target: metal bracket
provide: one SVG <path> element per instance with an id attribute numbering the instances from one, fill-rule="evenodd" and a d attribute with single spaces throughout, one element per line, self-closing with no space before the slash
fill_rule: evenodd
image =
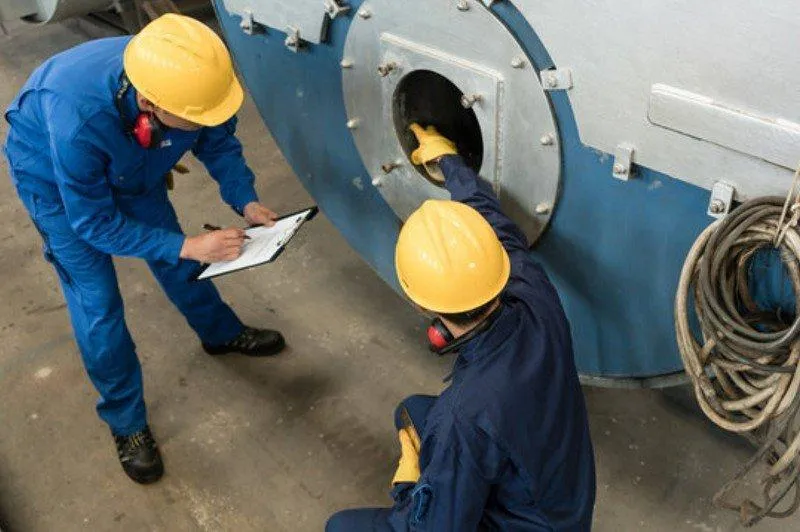
<path id="1" fill-rule="evenodd" d="M 729 213 L 731 209 L 735 192 L 735 188 L 733 186 L 718 180 L 712 187 L 707 212 L 708 216 L 715 218 L 719 218 L 723 217 Z"/>
<path id="2" fill-rule="evenodd" d="M 286 31 L 287 36 L 284 43 L 287 48 L 293 52 L 297 53 L 300 49 L 302 45 L 302 41 L 300 35 L 299 29 L 289 26 Z"/>
<path id="3" fill-rule="evenodd" d="M 573 86 L 571 70 L 567 68 L 557 68 L 555 69 L 545 70 L 541 72 L 541 79 L 543 88 L 548 91 L 559 90 L 570 90 Z"/>
<path id="4" fill-rule="evenodd" d="M 250 35 L 265 33 L 265 27 L 261 24 L 255 21 L 252 11 L 248 10 L 244 10 L 241 16 L 242 18 L 240 23 L 240 27 L 245 34 Z"/>
<path id="5" fill-rule="evenodd" d="M 622 143 L 617 146 L 615 150 L 615 156 L 612 169 L 612 173 L 613 177 L 620 180 L 627 181 L 631 177 L 633 164 L 633 158 L 635 150 L 633 145 L 626 143 Z"/>
<path id="6" fill-rule="evenodd" d="M 345 4 L 341 4 L 336 0 L 324 0 L 325 13 L 329 16 L 331 20 L 335 19 L 340 15 L 344 14 L 350 11 L 351 7 Z"/>

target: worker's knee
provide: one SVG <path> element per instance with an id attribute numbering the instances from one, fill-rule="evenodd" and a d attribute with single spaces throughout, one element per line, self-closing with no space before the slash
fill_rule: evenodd
<path id="1" fill-rule="evenodd" d="M 409 420 L 420 434 L 424 427 L 427 416 L 437 397 L 436 396 L 422 395 L 417 394 L 408 397 L 401 402 L 395 410 L 394 417 L 395 427 L 399 430 L 408 424 Z"/>
<path id="2" fill-rule="evenodd" d="M 366 532 L 386 530 L 387 519 L 391 511 L 386 508 L 365 508 L 363 509 L 354 509 L 341 511 L 331 516 L 326 525 L 325 532 L 357 532 L 361 531 Z"/>

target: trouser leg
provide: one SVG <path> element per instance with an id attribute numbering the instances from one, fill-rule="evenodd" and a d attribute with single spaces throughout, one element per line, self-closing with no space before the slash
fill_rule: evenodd
<path id="1" fill-rule="evenodd" d="M 366 508 L 341 511 L 331 516 L 326 525 L 325 532 L 374 532 L 391 530 L 388 523 L 388 518 L 392 511 L 387 508 Z"/>
<path id="2" fill-rule="evenodd" d="M 98 414 L 110 427 L 115 434 L 126 435 L 139 431 L 146 425 L 146 419 L 141 368 L 131 336 L 125 322 L 123 305 L 111 257 L 94 249 L 75 235 L 68 222 L 62 205 L 46 205 L 32 196 L 20 193 L 23 201 L 43 238 L 45 258 L 55 267 L 66 302 L 75 336 L 86 371 L 100 396 L 97 406 Z"/>
<path id="3" fill-rule="evenodd" d="M 160 261 L 148 261 L 149 266 L 155 277 L 168 297 L 184 316 L 203 343 L 211 345 L 220 345 L 228 343 L 242 331 L 243 325 L 230 307 L 223 302 L 218 291 L 210 280 L 198 281 L 193 280 L 199 266 L 195 261 L 181 260 L 176 264 Z M 144 218 L 151 225 L 182 233 L 175 211 L 165 191 L 158 190 L 148 196 L 146 200 L 130 209 L 131 216 Z"/>

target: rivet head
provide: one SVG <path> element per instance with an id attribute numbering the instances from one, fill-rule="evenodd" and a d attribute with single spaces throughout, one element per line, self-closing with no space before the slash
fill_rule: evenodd
<path id="1" fill-rule="evenodd" d="M 546 202 L 542 202 L 538 204 L 537 204 L 535 208 L 535 213 L 538 215 L 544 215 L 549 214 L 551 210 L 551 206 L 550 203 Z"/>
<path id="2" fill-rule="evenodd" d="M 551 134 L 546 134 L 540 137 L 540 143 L 543 145 L 548 146 L 553 144 L 555 140 L 553 135 Z"/>
<path id="3" fill-rule="evenodd" d="M 372 12 L 368 9 L 367 8 L 363 8 L 358 11 L 358 16 L 364 20 L 368 19 L 372 16 Z"/>
<path id="4" fill-rule="evenodd" d="M 525 66 L 525 62 L 521 57 L 516 57 L 511 60 L 511 65 L 513 68 L 520 69 L 524 67 Z"/>
<path id="5" fill-rule="evenodd" d="M 628 169 L 623 165 L 620 163 L 616 163 L 613 167 L 613 171 L 615 174 L 624 175 L 628 173 Z"/>

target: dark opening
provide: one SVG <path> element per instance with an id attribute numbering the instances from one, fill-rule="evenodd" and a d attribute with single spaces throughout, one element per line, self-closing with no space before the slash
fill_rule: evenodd
<path id="1" fill-rule="evenodd" d="M 432 71 L 418 70 L 410 73 L 401 80 L 394 94 L 393 115 L 397 135 L 407 156 L 418 146 L 415 137 L 408 128 L 411 123 L 416 122 L 425 127 L 433 125 L 445 136 L 454 141 L 460 154 L 471 168 L 479 173 L 483 157 L 483 140 L 478 120 L 473 109 L 465 109 L 461 102 L 463 94 L 455 85 L 442 75 Z M 427 174 L 422 166 L 416 166 L 418 172 L 428 180 Z"/>

